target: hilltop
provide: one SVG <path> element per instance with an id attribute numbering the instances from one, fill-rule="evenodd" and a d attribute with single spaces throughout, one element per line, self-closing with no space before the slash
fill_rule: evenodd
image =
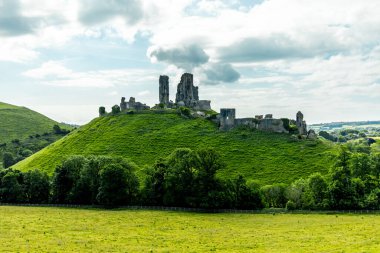
<path id="1" fill-rule="evenodd" d="M 0 143 L 8 143 L 15 139 L 19 139 L 19 140 L 28 138 L 30 135 L 41 134 L 52 131 L 54 125 L 60 125 L 61 127 L 70 128 L 64 124 L 60 124 L 53 120 L 39 113 L 24 107 L 16 106 L 0 102 Z"/>
<path id="2" fill-rule="evenodd" d="M 248 179 L 258 180 L 263 183 L 283 182 L 288 183 L 300 177 L 309 175 L 314 172 L 326 172 L 332 164 L 335 149 L 333 144 L 319 140 L 299 140 L 290 134 L 269 132 L 252 129 L 243 126 L 235 128 L 229 131 L 219 131 L 218 126 L 214 123 L 203 118 L 187 119 L 177 114 L 174 110 L 158 111 L 152 110 L 133 114 L 123 113 L 112 116 L 105 116 L 94 119 L 86 125 L 72 132 L 68 135 L 28 158 L 17 164 L 13 167 L 23 171 L 37 168 L 52 174 L 55 168 L 65 157 L 76 154 L 91 155 L 101 155 L 122 156 L 130 159 L 142 168 L 147 165 L 152 165 L 158 158 L 167 156 L 176 148 L 186 147 L 194 149 L 210 147 L 214 148 L 221 154 L 223 161 L 227 164 L 227 168 L 219 173 L 219 177 L 228 178 L 241 173 Z M 144 175 L 140 170 L 139 175 Z"/>

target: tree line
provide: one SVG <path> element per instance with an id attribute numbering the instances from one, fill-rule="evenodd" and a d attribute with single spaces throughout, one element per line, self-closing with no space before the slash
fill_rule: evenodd
<path id="1" fill-rule="evenodd" d="M 243 176 L 239 175 L 231 179 L 220 179 L 216 173 L 226 167 L 218 153 L 211 149 L 192 150 L 183 148 L 177 149 L 166 158 L 159 159 L 151 166 L 142 169 L 145 176 L 139 179 L 136 173 L 139 169 L 134 163 L 126 159 L 118 157 L 94 156 L 73 156 L 69 157 L 56 167 L 54 174 L 50 177 L 44 172 L 37 170 L 22 172 L 10 169 L 0 169 L 0 202 L 15 203 L 42 203 L 101 205 L 111 207 L 126 205 L 144 205 L 190 207 L 210 209 L 225 208 L 248 209 L 274 208 L 327 210 L 332 209 L 380 209 L 380 155 L 355 153 L 351 153 L 348 149 L 343 147 L 338 156 L 335 164 L 326 175 L 315 173 L 306 178 L 297 180 L 288 185 L 284 184 L 262 185 L 254 181 L 247 181 Z"/>
<path id="2" fill-rule="evenodd" d="M 7 168 L 19 162 L 37 152 L 52 143 L 66 135 L 71 132 L 69 131 L 71 130 L 63 129 L 58 125 L 54 125 L 51 132 L 46 132 L 42 134 L 35 134 L 31 135 L 27 138 L 22 140 L 18 139 L 14 139 L 8 143 L 0 143 L 0 168 L 2 167 Z"/>

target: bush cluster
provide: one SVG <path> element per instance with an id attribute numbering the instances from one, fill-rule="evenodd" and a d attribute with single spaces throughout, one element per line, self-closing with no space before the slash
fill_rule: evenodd
<path id="1" fill-rule="evenodd" d="M 0 201 L 14 203 L 46 203 L 100 205 L 111 207 L 131 204 L 203 208 L 207 209 L 228 208 L 247 209 L 274 208 L 327 210 L 328 209 L 380 209 L 380 154 L 351 153 L 347 147 L 342 147 L 334 165 L 326 176 L 316 172 L 305 179 L 298 179 L 289 185 L 283 184 L 277 184 L 261 186 L 254 182 L 248 182 L 240 175 L 233 179 L 223 180 L 216 176 L 217 172 L 225 167 L 218 154 L 212 149 L 193 150 L 184 148 L 177 149 L 166 158 L 157 160 L 153 166 L 144 169 L 145 175 L 144 181 L 140 184 L 135 172 L 138 168 L 134 163 L 122 158 L 99 156 L 71 156 L 55 169 L 54 175 L 50 178 L 44 173 L 38 170 L 23 172 L 7 169 L 0 170 Z"/>

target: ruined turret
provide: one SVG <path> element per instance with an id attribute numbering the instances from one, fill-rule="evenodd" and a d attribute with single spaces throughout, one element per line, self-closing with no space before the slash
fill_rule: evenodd
<path id="1" fill-rule="evenodd" d="M 236 116 L 235 115 L 235 109 L 229 108 L 222 108 L 224 109 L 220 109 L 220 130 L 228 130 L 234 127 L 235 125 L 235 120 Z"/>
<path id="2" fill-rule="evenodd" d="M 125 97 L 123 97 L 122 96 L 120 105 L 121 111 L 125 111 L 127 108 L 127 102 L 125 101 Z"/>
<path id="3" fill-rule="evenodd" d="M 307 135 L 308 131 L 307 133 L 307 128 L 306 121 L 303 120 L 303 115 L 299 110 L 298 113 L 296 115 L 296 125 L 298 129 L 300 135 Z"/>
<path id="4" fill-rule="evenodd" d="M 159 103 L 167 106 L 169 103 L 169 77 L 165 75 L 161 75 L 159 78 Z"/>
<path id="5" fill-rule="evenodd" d="M 185 73 L 181 76 L 181 80 L 177 87 L 176 102 L 177 104 L 182 101 L 187 107 L 192 107 L 194 103 L 198 98 L 199 100 L 198 93 L 198 89 L 195 88 L 193 84 L 193 75 L 189 73 Z"/>
<path id="6" fill-rule="evenodd" d="M 181 80 L 177 87 L 176 100 L 176 104 L 179 106 L 184 106 L 192 108 L 196 110 L 209 110 L 211 109 L 210 100 L 199 100 L 198 87 L 193 85 L 193 75 L 189 73 L 185 73 L 181 76 Z"/>

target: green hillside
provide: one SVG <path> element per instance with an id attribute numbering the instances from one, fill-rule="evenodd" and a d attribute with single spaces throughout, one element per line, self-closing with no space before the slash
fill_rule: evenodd
<path id="1" fill-rule="evenodd" d="M 0 143 L 8 143 L 12 140 L 17 139 L 25 139 L 32 135 L 38 134 L 42 134 L 46 132 L 51 132 L 53 127 L 57 122 L 41 114 L 24 107 L 20 107 L 0 102 Z"/>
<path id="2" fill-rule="evenodd" d="M 153 164 L 157 158 L 169 155 L 175 148 L 184 147 L 195 149 L 199 148 L 212 147 L 219 151 L 229 168 L 220 172 L 219 177 L 229 177 L 240 173 L 249 179 L 259 180 L 263 183 L 282 182 L 290 182 L 302 176 L 306 176 L 317 171 L 326 172 L 331 165 L 333 156 L 335 152 L 335 148 L 326 142 L 307 140 L 297 140 L 289 135 L 263 132 L 255 130 L 243 129 L 237 129 L 227 132 L 220 132 L 212 122 L 204 119 L 185 119 L 174 113 L 159 114 L 150 112 L 142 114 L 123 114 L 98 118 L 78 129 L 39 152 L 15 165 L 14 168 L 24 171 L 37 168 L 52 173 L 57 165 L 66 157 L 73 154 L 96 155 L 111 155 L 128 157 L 141 167 Z"/>

